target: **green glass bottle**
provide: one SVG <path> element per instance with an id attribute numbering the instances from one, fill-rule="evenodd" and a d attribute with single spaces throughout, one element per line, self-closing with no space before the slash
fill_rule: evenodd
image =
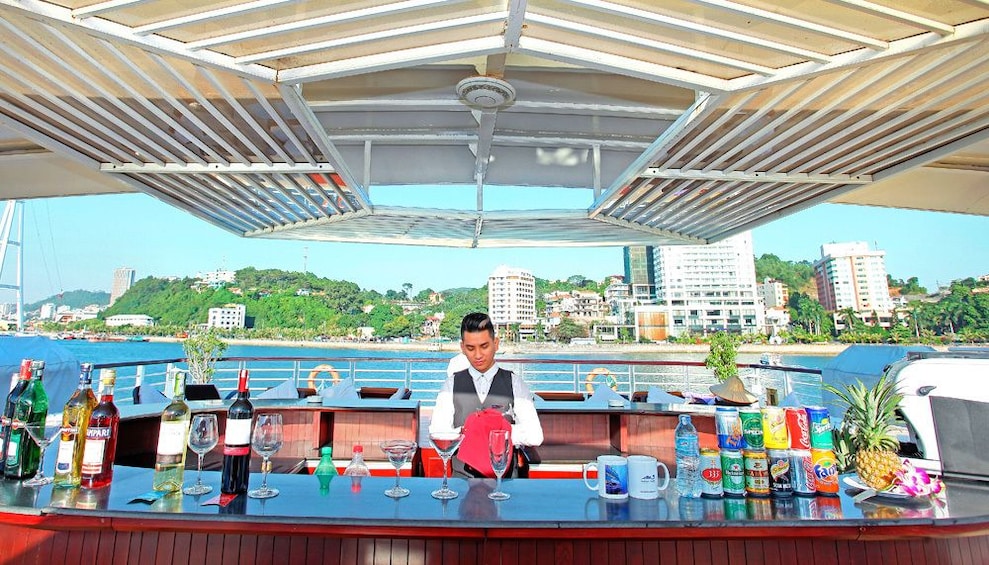
<path id="1" fill-rule="evenodd" d="M 189 434 L 191 412 L 185 401 L 185 386 L 187 373 L 179 370 L 175 375 L 172 401 L 162 412 L 159 431 L 153 485 L 155 491 L 176 492 L 181 490 L 184 474 L 187 442 Z"/>
<path id="2" fill-rule="evenodd" d="M 98 402 L 92 389 L 92 363 L 81 363 L 79 384 L 77 389 L 63 407 L 62 430 L 55 468 L 54 481 L 55 487 L 64 488 L 79 487 L 81 479 L 81 469 L 86 433 L 90 416 Z"/>
<path id="3" fill-rule="evenodd" d="M 325 446 L 320 449 L 321 458 L 314 472 L 320 484 L 320 494 L 328 494 L 329 488 L 332 479 L 339 474 L 333 462 L 332 453 L 332 446 Z"/>
<path id="4" fill-rule="evenodd" d="M 13 416 L 4 473 L 5 477 L 12 479 L 30 478 L 37 472 L 40 456 L 40 449 L 22 425 L 43 424 L 48 415 L 48 397 L 43 384 L 45 362 L 39 360 L 32 363 L 32 377 L 17 401 Z"/>

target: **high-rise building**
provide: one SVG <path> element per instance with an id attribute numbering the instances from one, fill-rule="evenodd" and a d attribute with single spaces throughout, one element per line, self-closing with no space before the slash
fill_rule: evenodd
<path id="1" fill-rule="evenodd" d="M 757 292 L 759 296 L 763 298 L 764 303 L 767 308 L 776 308 L 785 307 L 789 300 L 788 286 L 780 281 L 766 277 L 762 283 L 757 285 Z"/>
<path id="2" fill-rule="evenodd" d="M 246 319 L 246 306 L 242 304 L 228 304 L 223 307 L 216 307 L 208 309 L 208 315 L 207 326 L 226 329 L 244 328 Z"/>
<path id="3" fill-rule="evenodd" d="M 535 324 L 536 320 L 535 293 L 535 277 L 527 271 L 502 265 L 496 268 L 488 278 L 488 304 L 489 314 L 495 324 L 499 326 L 506 326 L 512 324 Z"/>
<path id="4" fill-rule="evenodd" d="M 671 335 L 679 335 L 685 332 L 700 333 L 718 331 L 753 333 L 761 331 L 764 325 L 765 308 L 757 299 L 755 270 L 751 234 L 746 232 L 718 242 L 706 245 L 664 246 L 654 248 L 656 292 L 656 304 L 667 312 Z"/>
<path id="5" fill-rule="evenodd" d="M 112 288 L 111 286 L 110 303 L 111 305 L 131 287 L 134 283 L 136 273 L 134 269 L 127 267 L 121 267 L 114 270 Z"/>
<path id="6" fill-rule="evenodd" d="M 820 301 L 826 310 L 838 312 L 849 308 L 858 313 L 871 317 L 873 313 L 886 314 L 892 311 L 893 305 L 890 296 L 884 258 L 886 252 L 879 250 L 870 250 L 867 242 L 824 243 L 821 247 L 821 259 L 814 263 L 815 280 Z"/>
<path id="7" fill-rule="evenodd" d="M 655 294 L 654 248 L 650 246 L 630 246 L 624 248 L 623 252 L 625 283 L 629 285 L 632 299 L 638 304 L 650 304 L 654 302 Z"/>

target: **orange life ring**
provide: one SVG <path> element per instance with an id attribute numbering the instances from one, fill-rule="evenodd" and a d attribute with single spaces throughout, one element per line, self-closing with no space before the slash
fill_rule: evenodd
<path id="1" fill-rule="evenodd" d="M 340 383 L 340 376 L 333 366 L 326 364 L 320 364 L 312 369 L 308 376 L 307 387 L 313 389 L 317 389 L 316 382 L 316 377 L 323 372 L 328 372 L 330 375 L 334 385 Z"/>
<path id="2" fill-rule="evenodd" d="M 607 386 L 613 390 L 617 391 L 618 385 L 616 377 L 609 369 L 603 367 L 599 367 L 590 371 L 586 377 L 585 387 L 588 393 L 592 394 L 594 391 L 593 381 L 599 376 L 604 376 Z"/>

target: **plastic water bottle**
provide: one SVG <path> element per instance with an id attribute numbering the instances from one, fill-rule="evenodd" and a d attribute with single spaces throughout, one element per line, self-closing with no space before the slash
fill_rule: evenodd
<path id="1" fill-rule="evenodd" d="M 354 492 L 359 492 L 361 488 L 361 482 L 363 477 L 370 475 L 370 471 L 363 458 L 363 447 L 360 445 L 354 445 L 352 459 L 342 475 L 351 477 L 351 490 Z"/>
<path id="2" fill-rule="evenodd" d="M 692 423 L 690 415 L 682 414 L 679 418 L 679 422 L 675 430 L 676 476 L 678 491 L 682 497 L 695 498 L 700 497 L 701 491 L 699 472 L 700 459 L 698 435 L 696 429 Z"/>

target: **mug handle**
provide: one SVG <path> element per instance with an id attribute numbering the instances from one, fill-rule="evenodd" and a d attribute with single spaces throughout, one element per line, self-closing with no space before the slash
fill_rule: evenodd
<path id="1" fill-rule="evenodd" d="M 592 491 L 598 491 L 598 486 L 596 485 L 592 487 L 588 480 L 588 471 L 592 466 L 595 470 L 599 469 L 596 462 L 592 462 L 588 463 L 584 463 L 582 473 L 584 483 L 587 488 Z M 597 481 L 600 482 L 600 476 Z"/>
<path id="2" fill-rule="evenodd" d="M 663 491 L 668 487 L 670 479 L 670 475 L 668 467 L 661 461 L 657 461 L 657 470 L 660 466 L 664 471 L 664 479 L 662 484 L 656 487 L 658 491 Z"/>

